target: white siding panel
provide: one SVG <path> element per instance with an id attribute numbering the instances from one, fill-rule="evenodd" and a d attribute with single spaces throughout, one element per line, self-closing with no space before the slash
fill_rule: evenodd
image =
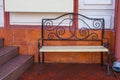
<path id="1" fill-rule="evenodd" d="M 3 0 L 0 0 L 0 27 L 4 27 L 4 19 L 3 6 Z"/>
<path id="2" fill-rule="evenodd" d="M 106 5 L 104 4 L 108 5 L 111 5 L 112 4 L 112 0 L 98 0 L 100 1 L 96 0 L 84 0 L 84 4 L 88 4 L 87 5 L 91 4 L 98 5 L 96 4 Z"/>
<path id="3" fill-rule="evenodd" d="M 112 16 L 110 15 L 95 15 L 97 16 L 93 15 L 87 15 L 88 17 L 93 18 L 104 18 L 105 22 L 105 29 L 109 29 L 109 28 L 113 29 L 113 27 L 112 24 L 113 26 L 112 20 Z M 85 20 L 90 27 L 92 28 L 93 25 L 91 24 L 90 20 Z M 79 22 L 79 28 L 83 27 L 81 26 L 88 27 L 83 23 Z"/>
<path id="4" fill-rule="evenodd" d="M 16 12 L 18 13 L 13 12 L 15 13 L 10 13 L 10 25 L 41 25 L 42 19 L 45 18 L 55 18 L 63 14 L 65 13 L 30 13 L 26 12 L 28 13 L 24 12 L 22 13 Z M 59 22 L 63 19 L 58 19 L 60 20 L 54 20 L 56 21 L 55 24 L 61 23 Z M 69 23 L 65 22 L 61 25 L 63 25 L 67 26 L 68 24 Z"/>
<path id="5" fill-rule="evenodd" d="M 108 29 L 113 29 L 114 27 L 113 28 L 114 24 L 114 11 L 112 10 L 105 10 L 107 11 L 101 10 L 79 10 L 79 13 L 83 14 L 91 18 L 104 18 L 105 20 L 105 28 Z M 79 24 L 80 24 L 80 23 L 79 22 Z M 80 25 L 79 26 L 80 28 Z"/>
<path id="6" fill-rule="evenodd" d="M 0 10 L 3 10 L 3 0 L 0 0 Z"/>
<path id="7" fill-rule="evenodd" d="M 3 0 L 0 0 L 0 7 L 3 6 Z"/>
<path id="8" fill-rule="evenodd" d="M 65 1 L 61 0 L 5 0 L 5 11 L 12 12 L 73 12 L 73 4 L 74 4 L 73 0 L 63 0 Z"/>
<path id="9" fill-rule="evenodd" d="M 116 0 L 79 0 L 79 9 L 114 9 L 115 5 L 114 7 L 115 1 Z"/>
<path id="10" fill-rule="evenodd" d="M 95 18 L 95 17 L 98 18 L 104 18 L 105 20 L 105 28 L 108 29 L 114 29 L 114 12 L 115 4 L 115 0 L 79 0 L 79 13 L 87 16 Z M 81 24 L 82 25 L 80 22 L 79 24 L 79 28 Z"/>
<path id="11" fill-rule="evenodd" d="M 4 17 L 3 10 L 0 10 L 0 27 L 4 27 Z"/>

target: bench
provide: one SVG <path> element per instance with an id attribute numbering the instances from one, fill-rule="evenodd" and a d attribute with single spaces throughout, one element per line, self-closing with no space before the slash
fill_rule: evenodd
<path id="1" fill-rule="evenodd" d="M 41 36 L 42 34 L 41 39 L 38 40 L 38 73 L 40 73 L 40 64 L 41 62 L 44 63 L 44 53 L 47 52 L 74 52 L 78 53 L 83 52 L 90 52 L 101 53 L 101 65 L 103 65 L 103 53 L 106 53 L 107 55 L 106 67 L 107 69 L 107 75 L 110 75 L 110 57 L 109 44 L 109 40 L 106 38 L 104 38 L 104 24 L 105 26 L 104 19 L 102 18 L 90 18 L 80 14 L 72 13 L 68 13 L 66 14 L 65 14 L 56 18 L 42 19 L 42 24 L 41 31 L 42 29 Z M 67 42 L 71 42 L 72 44 L 72 41 L 78 42 L 79 40 L 82 44 L 82 41 L 91 42 L 98 42 L 101 44 L 95 45 L 67 45 Z M 48 41 L 53 41 L 53 43 L 59 41 L 66 41 L 66 44 L 64 45 L 52 45 L 46 44 L 44 43 Z M 41 58 L 40 56 L 41 54 Z M 41 60 L 43 61 L 40 61 Z"/>

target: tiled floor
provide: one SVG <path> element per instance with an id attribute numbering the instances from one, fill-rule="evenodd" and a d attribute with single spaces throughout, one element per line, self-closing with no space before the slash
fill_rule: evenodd
<path id="1" fill-rule="evenodd" d="M 32 65 L 29 69 L 25 72 L 24 73 L 18 80 L 120 80 L 120 73 L 115 73 L 115 75 L 112 73 L 114 72 L 111 72 L 111 76 L 107 76 L 106 73 L 105 66 L 103 67 L 100 66 L 100 64 L 83 64 L 71 63 L 67 64 L 63 63 L 55 63 L 51 64 L 49 63 L 45 63 L 47 64 L 42 64 L 40 68 L 41 72 L 40 71 L 40 75 L 38 75 L 38 70 L 37 72 L 38 67 L 37 64 Z M 115 76 L 116 75 L 116 78 Z"/>

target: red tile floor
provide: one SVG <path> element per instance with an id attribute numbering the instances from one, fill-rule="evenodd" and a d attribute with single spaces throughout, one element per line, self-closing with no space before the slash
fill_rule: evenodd
<path id="1" fill-rule="evenodd" d="M 28 70 L 23 73 L 23 75 L 17 80 L 120 80 L 120 73 L 112 72 L 111 70 L 111 76 L 107 76 L 106 74 L 106 70 L 104 65 L 103 67 L 99 64 L 85 64 L 69 63 L 48 63 L 44 64 L 41 64 L 40 71 L 41 69 L 40 75 L 38 75 L 38 70 L 37 72 L 38 67 L 37 64 L 33 64 Z"/>

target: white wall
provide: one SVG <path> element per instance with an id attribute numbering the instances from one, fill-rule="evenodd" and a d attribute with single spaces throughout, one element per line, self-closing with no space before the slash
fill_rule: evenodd
<path id="1" fill-rule="evenodd" d="M 113 29 L 114 27 L 114 12 L 115 4 L 115 0 L 79 0 L 79 13 L 87 16 L 93 18 L 104 18 L 105 20 L 105 28 L 108 29 Z M 42 12 L 10 12 L 10 24 L 13 25 L 41 25 L 41 19 L 44 18 L 51 18 L 59 16 L 65 13 L 66 12 L 59 13 L 61 12 L 44 12 L 46 13 Z M 79 25 L 80 27 L 80 24 Z"/>
<path id="2" fill-rule="evenodd" d="M 73 0 L 63 0 L 65 1 L 61 0 L 5 0 L 5 11 L 12 12 L 73 12 L 73 3 L 74 5 Z"/>
<path id="3" fill-rule="evenodd" d="M 41 25 L 42 19 L 45 18 L 55 18 L 62 15 L 62 14 L 66 14 L 64 13 L 42 13 L 36 12 L 38 13 L 30 12 L 32 13 L 26 12 L 21 12 L 23 13 L 17 12 L 11 12 L 10 15 L 10 25 Z M 58 22 L 57 20 L 56 24 Z"/>
<path id="4" fill-rule="evenodd" d="M 73 9 L 74 5 L 73 7 L 74 2 L 73 1 L 75 0 L 63 0 L 65 1 L 61 0 L 5 0 L 5 10 L 6 12 L 10 12 L 10 25 L 41 25 L 41 22 L 42 18 L 54 18 L 66 13 L 73 12 Z"/>
<path id="5" fill-rule="evenodd" d="M 108 29 L 113 29 L 114 27 L 114 12 L 115 4 L 115 0 L 79 0 L 79 13 L 82 14 L 86 15 L 87 16 L 93 18 L 91 17 L 95 18 L 93 17 L 100 18 L 104 18 L 105 20 L 105 28 Z"/>
<path id="6" fill-rule="evenodd" d="M 3 6 L 3 0 L 0 0 L 0 27 L 4 27 L 4 19 Z"/>

